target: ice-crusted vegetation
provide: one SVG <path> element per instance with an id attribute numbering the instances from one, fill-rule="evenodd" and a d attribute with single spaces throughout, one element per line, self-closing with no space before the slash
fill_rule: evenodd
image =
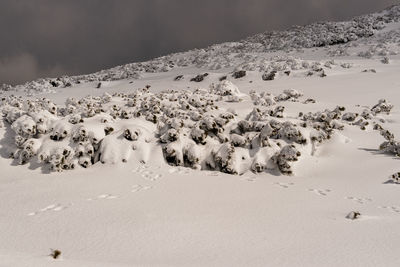
<path id="1" fill-rule="evenodd" d="M 180 91 L 168 90 L 153 94 L 149 87 L 137 90 L 130 94 L 116 93 L 112 95 L 105 93 L 99 97 L 88 96 L 79 100 L 72 98 L 67 99 L 64 106 L 58 106 L 48 99 L 44 98 L 30 100 L 15 96 L 3 97 L 1 103 L 1 109 L 4 119 L 4 126 L 10 130 L 14 139 L 14 145 L 10 154 L 19 165 L 33 162 L 49 165 L 51 170 L 58 171 L 74 169 L 79 166 L 86 168 L 98 162 L 105 163 L 128 162 L 131 157 L 141 162 L 147 162 L 151 153 L 157 153 L 170 165 L 190 167 L 201 170 L 215 170 L 231 174 L 241 174 L 248 171 L 280 173 L 288 175 L 293 174 L 293 167 L 303 153 L 314 155 L 318 145 L 328 139 L 347 125 L 357 126 L 364 131 L 372 119 L 377 130 L 376 116 L 381 113 L 390 113 L 393 106 L 384 100 L 380 100 L 378 104 L 360 114 L 353 112 L 345 112 L 345 108 L 339 106 L 334 109 L 313 113 L 300 113 L 297 118 L 290 118 L 285 115 L 285 102 L 299 102 L 304 95 L 296 90 L 285 90 L 277 96 L 264 92 L 260 94 L 252 90 L 250 97 L 240 92 L 239 88 L 229 80 L 223 80 L 218 85 L 211 84 L 210 89 L 200 89 L 193 91 Z M 233 108 L 221 108 L 219 102 L 228 104 L 250 99 L 255 106 L 247 115 L 238 115 Z M 393 135 L 382 130 L 382 134 L 388 141 L 380 146 L 383 151 L 398 154 L 398 143 L 393 140 Z M 301 103 L 313 103 L 307 100 Z"/>

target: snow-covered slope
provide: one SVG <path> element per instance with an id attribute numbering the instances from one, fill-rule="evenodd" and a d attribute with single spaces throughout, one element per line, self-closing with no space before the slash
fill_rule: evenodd
<path id="1" fill-rule="evenodd" d="M 23 89 L 45 91 L 60 87 L 69 87 L 76 84 L 94 81 L 109 81 L 125 79 L 138 79 L 145 73 L 167 72 L 172 69 L 192 66 L 215 70 L 223 68 L 242 68 L 249 65 L 262 71 L 281 61 L 281 57 L 275 58 L 269 53 L 265 55 L 259 53 L 280 51 L 293 52 L 306 48 L 335 46 L 334 50 L 338 49 L 342 52 L 350 47 L 364 45 L 363 50 L 369 51 L 369 49 L 376 50 L 372 45 L 383 44 L 386 53 L 394 52 L 384 45 L 398 44 L 400 37 L 398 24 L 400 20 L 400 5 L 395 5 L 377 13 L 357 17 L 350 21 L 342 22 L 321 22 L 303 26 L 295 26 L 285 31 L 267 32 L 253 36 L 241 41 L 214 45 L 207 48 L 169 55 L 145 62 L 128 64 L 90 74 L 70 77 L 66 76 L 53 79 L 41 79 L 14 87 L 7 85 L 2 85 L 1 90 Z M 284 57 L 284 60 L 294 61 L 293 57 Z"/>
<path id="2" fill-rule="evenodd" d="M 0 213 L 0 266 L 158 266 L 396 266 L 400 264 L 396 244 L 400 241 L 399 160 L 400 112 L 400 58 L 398 54 L 400 36 L 399 5 L 382 12 L 339 23 L 319 23 L 279 32 L 261 34 L 239 42 L 216 45 L 204 49 L 171 55 L 143 63 L 134 63 L 88 75 L 40 80 L 14 87 L 2 87 L 0 109 L 3 115 L 0 125 L 0 202 L 2 206 Z M 61 250 L 61 257 L 55 260 L 48 256 L 51 248 Z"/>

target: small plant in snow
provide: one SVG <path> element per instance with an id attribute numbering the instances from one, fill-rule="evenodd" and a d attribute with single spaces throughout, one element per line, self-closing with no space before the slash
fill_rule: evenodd
<path id="1" fill-rule="evenodd" d="M 390 178 L 394 183 L 399 184 L 400 184 L 400 172 L 398 172 L 390 176 Z"/>
<path id="2" fill-rule="evenodd" d="M 376 116 L 378 114 L 383 113 L 390 114 L 390 113 L 394 106 L 390 103 L 385 100 L 386 99 L 381 99 L 376 105 L 372 107 L 371 112 Z"/>
<path id="3" fill-rule="evenodd" d="M 349 213 L 346 217 L 348 219 L 352 220 L 359 219 L 361 215 L 361 213 L 357 211 L 353 211 Z"/>
<path id="4" fill-rule="evenodd" d="M 53 250 L 52 248 L 51 253 L 49 256 L 51 256 L 53 259 L 57 259 L 61 256 L 62 252 L 60 250 L 56 249 Z"/>

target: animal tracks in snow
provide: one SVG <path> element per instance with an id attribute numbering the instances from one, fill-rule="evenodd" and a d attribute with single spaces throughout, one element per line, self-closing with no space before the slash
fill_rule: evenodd
<path id="1" fill-rule="evenodd" d="M 274 184 L 274 185 L 282 188 L 287 189 L 292 186 L 294 186 L 294 183 L 288 183 L 276 182 L 272 184 Z"/>
<path id="2" fill-rule="evenodd" d="M 221 176 L 221 173 L 216 171 L 207 171 L 204 173 L 208 176 L 213 176 L 218 177 L 216 176 Z"/>
<path id="3" fill-rule="evenodd" d="M 191 173 L 191 169 L 187 168 L 179 167 L 175 167 L 171 168 L 167 171 L 171 174 L 175 174 L 188 175 Z"/>
<path id="4" fill-rule="evenodd" d="M 94 198 L 91 198 L 87 199 L 88 201 L 103 200 L 109 200 L 118 198 L 119 197 L 114 195 L 108 194 L 102 194 Z"/>
<path id="5" fill-rule="evenodd" d="M 146 191 L 153 188 L 151 187 L 153 186 L 145 186 L 137 184 L 138 185 L 133 185 L 132 188 L 131 192 L 135 193 L 138 192 L 142 191 Z"/>
<path id="6" fill-rule="evenodd" d="M 389 212 L 400 213 L 400 206 L 380 206 L 377 208 L 385 209 L 389 211 Z"/>
<path id="7" fill-rule="evenodd" d="M 152 181 L 156 181 L 162 177 L 162 174 L 158 174 L 153 172 L 154 171 L 148 170 L 146 170 L 141 173 L 142 177 L 146 180 Z"/>
<path id="8" fill-rule="evenodd" d="M 321 196 L 326 196 L 331 192 L 333 191 L 329 189 L 309 189 L 307 190 Z"/>
<path id="9" fill-rule="evenodd" d="M 51 204 L 46 207 L 34 212 L 29 213 L 28 216 L 33 216 L 38 215 L 43 213 L 52 212 L 58 212 L 66 209 L 73 204 L 65 205 L 66 206 L 59 204 Z"/>
<path id="10" fill-rule="evenodd" d="M 372 202 L 372 199 L 370 198 L 360 198 L 349 196 L 350 197 L 345 197 L 345 199 L 351 200 L 356 202 L 360 204 L 364 204 L 370 202 Z"/>
<path id="11" fill-rule="evenodd" d="M 146 165 L 142 165 L 138 167 L 133 171 L 140 174 L 141 174 L 142 178 L 149 181 L 156 181 L 161 178 L 163 177 L 163 175 L 159 173 L 157 173 L 152 170 L 150 170 L 150 166 Z"/>
<path id="12" fill-rule="evenodd" d="M 254 182 L 258 179 L 257 178 L 256 176 L 247 176 L 243 177 L 239 180 L 250 182 Z"/>

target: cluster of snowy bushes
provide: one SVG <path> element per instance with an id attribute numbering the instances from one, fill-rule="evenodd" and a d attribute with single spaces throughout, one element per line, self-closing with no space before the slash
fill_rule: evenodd
<path id="1" fill-rule="evenodd" d="M 195 91 L 166 91 L 156 94 L 150 92 L 148 87 L 129 94 L 105 94 L 99 98 L 89 96 L 79 100 L 72 98 L 67 99 L 65 106 L 59 107 L 47 98 L 29 100 L 13 96 L 1 98 L 1 111 L 3 115 L 3 123 L 14 139 L 11 155 L 17 163 L 24 164 L 36 161 L 50 166 L 53 171 L 69 170 L 81 166 L 86 168 L 98 162 L 107 163 L 127 162 L 133 155 L 136 160 L 147 162 L 151 151 L 159 151 L 160 157 L 165 159 L 170 165 L 190 167 L 203 170 L 215 170 L 233 174 L 240 174 L 250 170 L 254 172 L 278 172 L 289 175 L 293 173 L 293 165 L 303 153 L 315 152 L 317 144 L 329 139 L 335 131 L 344 129 L 344 124 L 355 125 L 363 129 L 368 125 L 368 120 L 383 112 L 390 112 L 392 106 L 383 100 L 371 109 L 365 110 L 361 115 L 349 112 L 345 113 L 342 107 L 315 113 L 300 113 L 298 118 L 286 118 L 284 106 L 274 104 L 289 101 L 298 101 L 302 94 L 294 90 L 287 90 L 275 97 L 268 96 L 271 102 L 267 100 L 265 95 L 251 92 L 252 99 L 266 99 L 245 116 L 240 116 L 233 110 L 220 108 L 218 102 L 238 102 L 246 98 L 233 83 L 226 80 L 208 89 L 199 89 Z"/>
<path id="2" fill-rule="evenodd" d="M 366 58 L 371 58 L 375 56 L 381 56 L 386 57 L 392 55 L 397 55 L 398 53 L 397 48 L 395 49 L 392 47 L 386 44 L 379 44 L 377 45 L 373 45 L 368 48 L 368 50 L 359 52 L 358 55 L 358 56 Z"/>
<path id="3" fill-rule="evenodd" d="M 380 135 L 386 140 L 379 147 L 380 151 L 396 157 L 400 157 L 400 142 L 396 140 L 394 134 L 388 130 L 384 129 L 379 123 L 375 123 L 373 129 L 380 132 Z M 382 113 L 389 114 L 393 108 L 393 105 L 387 102 L 386 100 L 382 99 L 371 109 L 371 113 L 375 116 Z M 400 173 L 395 173 L 390 177 L 394 183 L 400 183 Z"/>
<path id="4" fill-rule="evenodd" d="M 4 91 L 10 91 L 14 88 L 10 85 L 8 84 L 1 84 L 0 87 L 0 93 Z"/>
<path id="5" fill-rule="evenodd" d="M 323 67 L 327 63 L 322 62 L 302 60 L 302 59 L 291 56 L 276 56 L 268 59 L 258 57 L 258 59 L 251 60 L 249 61 L 245 61 L 237 66 L 236 69 L 241 69 L 249 71 L 269 72 L 273 71 L 280 72 L 288 71 L 305 70 L 312 70 L 317 69 Z M 330 66 L 335 64 L 333 62 Z"/>
<path id="6" fill-rule="evenodd" d="M 277 102 L 289 101 L 296 102 L 303 94 L 293 89 L 287 89 L 277 96 L 274 96 L 273 94 L 266 92 L 259 93 L 254 90 L 250 91 L 250 96 L 254 104 L 254 105 L 267 106 L 271 106 L 277 104 Z"/>
<path id="7" fill-rule="evenodd" d="M 341 45 L 337 46 L 335 46 L 329 49 L 327 53 L 329 57 L 334 57 L 349 56 L 348 47 Z"/>
<path id="8" fill-rule="evenodd" d="M 258 48 L 259 52 L 284 49 L 320 47 L 346 43 L 363 38 L 373 36 L 376 31 L 384 28 L 387 23 L 399 21 L 400 15 L 400 6 L 396 5 L 384 11 L 380 14 L 374 14 L 361 16 L 346 22 L 325 22 L 315 23 L 305 26 L 297 26 L 285 31 L 278 31 L 262 33 L 246 39 L 244 46 L 252 51 Z"/>

